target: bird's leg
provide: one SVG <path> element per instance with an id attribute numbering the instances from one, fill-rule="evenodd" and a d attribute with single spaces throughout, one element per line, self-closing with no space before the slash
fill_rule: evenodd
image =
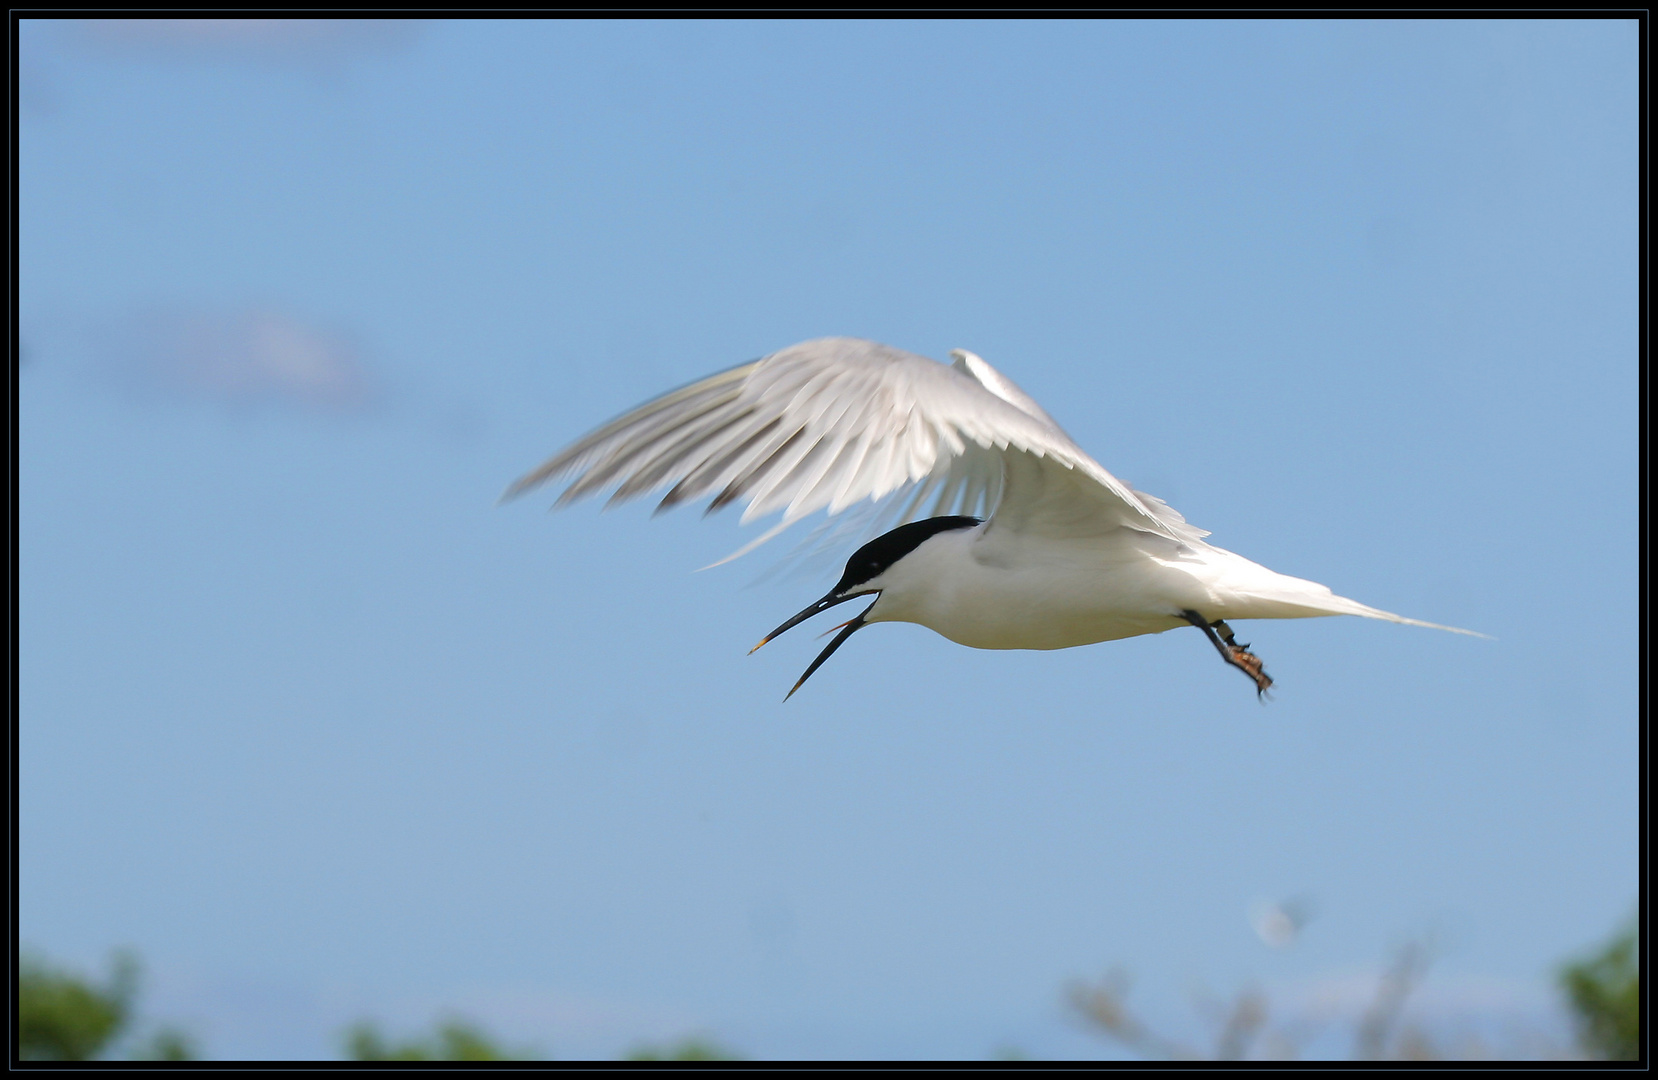
<path id="1" fill-rule="evenodd" d="M 1264 670 L 1264 664 L 1260 659 L 1248 651 L 1250 645 L 1237 643 L 1232 629 L 1222 620 L 1218 620 L 1211 625 L 1231 651 L 1230 661 L 1246 673 L 1256 682 L 1258 697 L 1271 687 L 1273 680 Z"/>
<path id="2" fill-rule="evenodd" d="M 1196 611 L 1186 610 L 1181 613 L 1186 620 L 1204 632 L 1226 663 L 1242 671 L 1255 682 L 1259 698 L 1273 685 L 1273 680 L 1265 673 L 1262 661 L 1248 651 L 1249 645 L 1239 645 L 1231 628 L 1221 619 L 1211 623 Z"/>

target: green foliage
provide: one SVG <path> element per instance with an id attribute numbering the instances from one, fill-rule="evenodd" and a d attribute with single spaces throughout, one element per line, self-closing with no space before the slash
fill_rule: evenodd
<path id="1" fill-rule="evenodd" d="M 147 1043 L 134 1055 L 136 1059 L 154 1061 L 183 1061 L 196 1060 L 198 1056 L 194 1041 L 185 1033 L 172 1027 L 164 1027 L 155 1033 Z"/>
<path id="2" fill-rule="evenodd" d="M 51 966 L 39 957 L 24 957 L 19 964 L 18 991 L 19 1054 L 23 1060 L 86 1061 L 106 1055 L 129 1027 L 138 985 L 139 965 L 135 957 L 125 952 L 114 955 L 108 980 L 104 986 Z M 176 1061 L 195 1060 L 197 1051 L 190 1037 L 176 1028 L 162 1027 L 131 1052 L 139 1060 Z"/>
<path id="3" fill-rule="evenodd" d="M 51 968 L 40 958 L 28 957 L 20 961 L 18 983 L 18 1014 L 19 1054 L 25 1060 L 83 1061 L 95 1059 L 111 1045 L 130 1017 L 137 976 L 137 963 L 129 954 L 116 954 L 108 984 L 102 987 L 63 971 Z"/>
<path id="4" fill-rule="evenodd" d="M 464 1020 L 452 1019 L 439 1025 L 433 1035 L 391 1043 L 371 1021 L 361 1021 L 345 1033 L 347 1058 L 358 1061 L 493 1061 L 542 1059 L 532 1050 L 509 1051 L 481 1029 Z M 741 1056 L 709 1038 L 696 1036 L 665 1044 L 640 1044 L 625 1054 L 622 1059 L 636 1061 L 741 1061 Z"/>
<path id="5" fill-rule="evenodd" d="M 692 1036 L 673 1043 L 664 1045 L 643 1044 L 634 1048 L 624 1055 L 624 1060 L 637 1061 L 731 1061 L 742 1060 L 740 1055 L 708 1038 Z"/>
<path id="6" fill-rule="evenodd" d="M 463 1020 L 453 1019 L 440 1024 L 434 1037 L 392 1044 L 387 1041 L 372 1022 L 360 1021 L 345 1034 L 348 1059 L 359 1061 L 486 1061 L 533 1060 L 536 1056 L 530 1051 L 515 1052 L 506 1050 L 481 1029 Z"/>
<path id="7" fill-rule="evenodd" d="M 1640 1045 L 1640 974 L 1637 956 L 1638 936 L 1636 927 L 1632 924 L 1616 935 L 1602 951 L 1588 958 L 1566 965 L 1560 973 L 1561 984 L 1577 1017 L 1580 1041 L 1587 1052 L 1603 1060 L 1638 1061 Z"/>

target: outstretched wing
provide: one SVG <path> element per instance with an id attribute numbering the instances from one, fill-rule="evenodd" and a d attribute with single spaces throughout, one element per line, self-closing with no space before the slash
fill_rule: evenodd
<path id="1" fill-rule="evenodd" d="M 1128 526 L 1186 541 L 1202 535 L 1159 500 L 1134 492 L 1091 459 L 1025 394 L 978 357 L 960 353 L 955 368 L 878 343 L 852 338 L 827 338 L 801 343 L 666 394 L 614 420 L 574 443 L 507 489 L 509 499 L 554 479 L 570 479 L 557 507 L 614 486 L 612 504 L 666 488 L 657 511 L 710 495 L 709 511 L 744 500 L 743 522 L 781 511 L 782 521 L 745 551 L 818 509 L 835 515 L 858 502 L 896 497 L 893 524 L 953 511 L 997 514 L 994 525 L 1071 534 Z"/>

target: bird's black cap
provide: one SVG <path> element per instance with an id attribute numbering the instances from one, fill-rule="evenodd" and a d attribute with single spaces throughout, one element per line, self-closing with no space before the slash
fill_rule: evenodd
<path id="1" fill-rule="evenodd" d="M 782 633 L 815 615 L 860 596 L 852 591 L 876 578 L 931 537 L 942 532 L 976 526 L 981 519 L 968 516 L 945 516 L 906 524 L 871 541 L 857 550 L 849 560 L 841 580 L 829 593 L 800 612 L 763 638 L 750 652 L 755 651 Z M 875 605 L 871 604 L 863 613 L 837 628 L 840 632 L 815 660 L 785 697 L 785 701 L 817 670 L 840 645 L 865 624 L 865 618 Z"/>
<path id="2" fill-rule="evenodd" d="M 879 576 L 930 538 L 942 532 L 973 527 L 981 523 L 981 519 L 969 516 L 943 516 L 909 523 L 883 534 L 859 548 L 849 559 L 842 578 L 830 595 L 839 596 Z"/>

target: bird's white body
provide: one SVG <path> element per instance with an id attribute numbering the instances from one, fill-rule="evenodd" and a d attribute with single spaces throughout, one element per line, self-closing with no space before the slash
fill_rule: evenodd
<path id="1" fill-rule="evenodd" d="M 668 393 L 592 432 L 513 485 L 507 498 L 565 474 L 573 477 L 559 504 L 614 486 L 613 502 L 668 487 L 661 509 L 710 494 L 710 509 L 745 501 L 744 521 L 778 511 L 783 520 L 737 556 L 817 509 L 833 515 L 868 499 L 903 524 L 859 549 L 837 588 L 762 641 L 838 603 L 873 594 L 877 599 L 821 655 L 807 676 L 853 631 L 874 621 L 919 623 L 960 644 L 983 649 L 1059 649 L 1195 625 L 1262 690 L 1271 685 L 1257 658 L 1235 643 L 1225 620 L 1297 618 L 1346 614 L 1431 627 L 1336 595 L 1323 585 L 1279 574 L 1202 540 L 1206 535 L 1166 504 L 1112 476 L 1014 383 L 976 355 L 958 350 L 949 366 L 873 342 L 846 337 L 804 342 Z"/>
<path id="2" fill-rule="evenodd" d="M 1322 585 L 1276 573 L 1231 552 L 1202 543 L 1177 544 L 1153 534 L 1123 526 L 1100 537 L 1059 539 L 997 532 L 993 520 L 972 528 L 943 532 L 927 540 L 867 586 L 880 595 L 864 620 L 920 623 L 959 644 L 982 649 L 1058 649 L 1160 632 L 1189 625 L 1180 613 L 1195 609 L 1211 619 L 1295 618 L 1354 613 L 1408 622 L 1337 596 Z"/>

